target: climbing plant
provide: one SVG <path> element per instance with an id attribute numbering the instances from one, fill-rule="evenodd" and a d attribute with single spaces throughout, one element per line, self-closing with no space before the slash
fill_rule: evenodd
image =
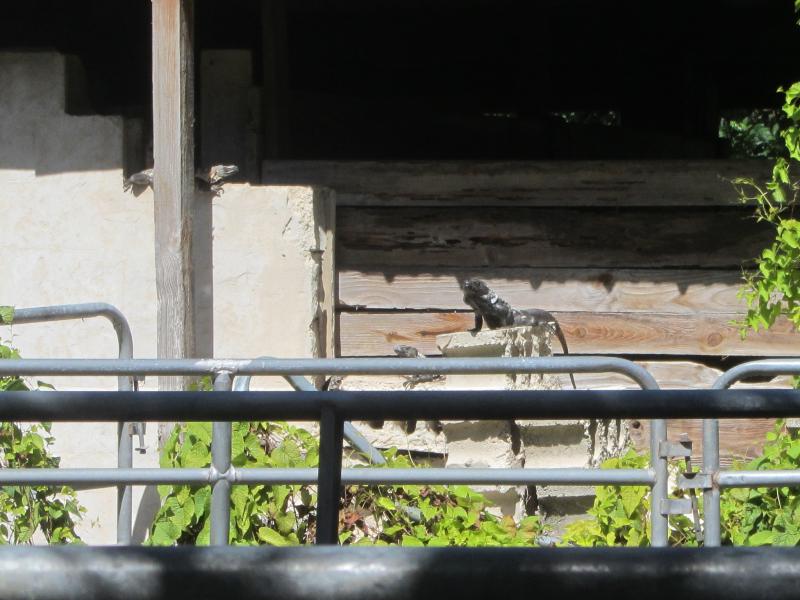
<path id="1" fill-rule="evenodd" d="M 722 490 L 721 499 L 721 524 L 723 545 L 756 546 L 762 545 L 791 546 L 800 545 L 800 488 L 781 487 L 777 488 L 738 488 Z M 591 518 L 576 521 L 568 526 L 562 541 L 563 545 L 592 546 L 644 546 L 650 544 L 650 509 L 649 488 L 642 486 L 598 486 L 592 508 L 588 511 Z M 735 463 L 732 468 L 749 470 L 800 469 L 800 435 L 787 431 L 783 422 L 779 421 L 772 432 L 768 433 L 762 454 L 748 463 Z M 669 525 L 670 545 L 698 546 L 692 521 L 685 515 L 671 515 Z M 602 468 L 648 468 L 649 457 L 630 450 L 624 457 L 607 460 Z M 699 505 L 702 518 L 702 500 Z"/>
<path id="2" fill-rule="evenodd" d="M 446 546 L 450 545 L 493 546 L 534 545 L 543 528 L 538 516 L 527 517 L 518 523 L 509 517 L 499 518 L 489 512 L 490 502 L 481 494 L 466 486 L 435 486 L 404 485 L 400 486 L 347 486 L 340 508 L 339 537 L 341 543 L 364 545 Z M 236 544 L 264 544 L 281 546 L 313 543 L 316 531 L 316 492 L 314 486 L 300 485 L 233 486 L 229 542 Z M 232 425 L 232 464 L 236 467 L 277 467 L 282 468 L 317 467 L 319 460 L 318 440 L 305 429 L 281 422 L 239 422 Z M 160 486 L 162 504 L 153 524 L 148 543 L 154 545 L 209 544 L 211 487 Z M 162 467 L 206 467 L 210 465 L 211 424 L 207 423 L 177 424 L 165 445 L 161 459 Z M 384 453 L 388 467 L 413 467 L 411 458 L 394 449 Z"/>
<path id="3" fill-rule="evenodd" d="M 32 543 L 37 535 L 49 543 L 72 543 L 81 541 L 74 528 L 86 511 L 78 502 L 74 490 L 67 487 L 55 488 L 43 486 L 0 486 L 0 544 Z M 26 425 L 10 422 L 0 422 L 0 468 L 57 468 L 61 460 L 52 454 L 51 446 L 54 440 L 50 423 L 37 423 Z M 30 383 L 19 377 L 0 377 L 0 391 L 27 391 L 31 389 L 46 389 L 52 387 L 40 381 Z M 19 352 L 7 341 L 0 340 L 0 359 L 20 359 Z M 13 320 L 13 308 L 3 305 L 0 309 L 0 324 L 10 324 Z"/>
<path id="4" fill-rule="evenodd" d="M 770 328 L 780 316 L 784 316 L 800 331 L 800 223 L 795 214 L 800 186 L 797 170 L 800 159 L 800 82 L 778 90 L 783 96 L 784 125 L 779 134 L 783 142 L 782 154 L 775 159 L 770 180 L 763 183 L 757 182 L 751 178 L 741 178 L 734 180 L 740 201 L 754 206 L 756 219 L 771 226 L 774 233 L 773 242 L 755 260 L 757 268 L 744 274 L 745 283 L 740 293 L 747 305 L 747 314 L 739 323 L 741 333 L 744 338 L 750 332 Z M 800 11 L 800 0 L 795 0 L 795 9 Z"/>

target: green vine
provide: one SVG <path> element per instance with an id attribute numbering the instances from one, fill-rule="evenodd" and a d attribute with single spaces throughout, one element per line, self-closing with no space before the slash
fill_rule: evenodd
<path id="1" fill-rule="evenodd" d="M 596 547 L 605 546 L 648 546 L 650 542 L 650 507 L 649 488 L 645 486 L 598 486 L 596 490 L 595 500 L 588 512 L 592 518 L 575 521 L 568 526 L 562 541 L 562 545 L 570 545 Z M 670 545 L 697 546 L 692 520 L 683 515 L 671 515 L 669 519 Z M 602 464 L 603 469 L 645 469 L 649 467 L 650 459 L 648 455 L 636 453 L 632 448 L 622 457 L 609 459 Z"/>
<path id="2" fill-rule="evenodd" d="M 532 545 L 543 529 L 538 517 L 527 517 L 518 524 L 508 517 L 498 518 L 487 510 L 492 506 L 485 497 L 466 486 L 405 486 L 348 486 L 340 507 L 339 539 L 341 543 L 363 545 L 447 546 L 452 545 L 487 546 Z M 316 529 L 316 494 L 314 486 L 296 485 L 233 486 L 230 537 L 230 543 L 247 545 L 262 544 L 281 546 L 313 543 Z M 318 467 L 319 441 L 305 429 L 280 422 L 239 422 L 232 425 L 232 464 L 236 467 Z M 209 544 L 210 487 L 160 486 L 162 505 L 155 519 L 148 542 L 152 545 Z M 209 423 L 187 423 L 176 426 L 166 444 L 161 459 L 162 467 L 207 467 L 210 463 L 211 427 Z M 393 449 L 385 453 L 388 467 L 412 467 L 412 460 Z"/>
<path id="3" fill-rule="evenodd" d="M 0 486 L 0 544 L 13 544 L 32 543 L 37 533 L 48 543 L 73 543 L 81 541 L 74 528 L 86 510 L 78 503 L 74 490 L 65 486 L 59 489 L 42 486 Z M 0 468 L 57 468 L 60 462 L 59 458 L 51 454 L 50 448 L 54 440 L 50 423 L 31 424 L 26 426 L 11 422 L 0 422 Z M 32 387 L 20 377 L 0 377 L 0 391 L 28 391 Z M 10 342 L 0 342 L 0 359 L 19 359 L 20 355 Z M 13 307 L 1 306 L 0 311 L 0 324 L 11 324 L 13 320 Z M 37 381 L 34 389 L 53 389 L 47 384 Z"/>
<path id="4" fill-rule="evenodd" d="M 800 181 L 793 172 L 800 157 L 800 81 L 780 90 L 784 97 L 782 110 L 785 116 L 785 124 L 780 133 L 783 143 L 783 156 L 778 157 L 774 163 L 771 179 L 762 185 L 747 177 L 733 180 L 741 202 L 755 205 L 755 218 L 772 226 L 774 230 L 774 242 L 755 260 L 757 269 L 744 274 L 745 284 L 740 293 L 749 308 L 745 317 L 739 324 L 741 334 L 744 338 L 750 330 L 757 331 L 770 328 L 780 316 L 784 316 L 800 331 L 800 222 L 795 217 Z M 800 12 L 800 0 L 795 0 L 795 9 Z"/>
<path id="5" fill-rule="evenodd" d="M 774 488 L 740 489 L 736 488 L 723 490 L 721 497 L 721 523 L 723 544 L 741 546 L 773 545 L 778 546 L 800 546 L 800 488 Z M 647 487 L 598 486 L 593 506 L 588 512 L 592 518 L 576 521 L 569 525 L 563 540 L 563 545 L 592 546 L 645 546 L 650 544 L 650 502 Z M 745 464 L 737 463 L 732 468 L 751 470 L 787 469 L 800 469 L 800 439 L 797 434 L 786 431 L 783 422 L 778 421 L 773 432 L 768 433 L 762 455 Z M 691 519 L 683 515 L 671 515 L 670 520 L 670 545 L 697 546 L 698 542 Z M 647 468 L 650 458 L 630 450 L 625 456 L 604 462 L 603 468 Z M 702 516 L 702 497 L 698 506 Z"/>

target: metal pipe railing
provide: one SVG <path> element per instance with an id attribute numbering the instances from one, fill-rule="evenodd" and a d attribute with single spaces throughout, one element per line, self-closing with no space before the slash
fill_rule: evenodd
<path id="1" fill-rule="evenodd" d="M 15 309 L 13 319 L 9 325 L 14 325 L 60 321 L 99 317 L 107 319 L 112 325 L 118 338 L 118 359 L 133 359 L 133 338 L 129 324 L 123 313 L 113 305 L 105 303 L 82 303 L 73 304 Z M 117 494 L 117 544 L 129 544 L 131 540 L 132 518 L 132 490 L 130 486 L 119 486 Z M 132 456 L 133 451 L 131 423 L 119 422 L 117 426 L 117 453 L 118 467 L 122 469 L 133 467 Z M 118 391 L 132 391 L 135 386 L 133 378 L 121 375 L 118 379 Z"/>
<path id="2" fill-rule="evenodd" d="M 341 471 L 341 482 L 346 485 L 548 485 L 634 485 L 651 486 L 655 481 L 654 471 L 638 469 L 537 468 L 346 468 Z M 315 485 L 319 482 L 317 468 L 239 468 L 231 467 L 226 475 L 213 468 L 163 468 L 112 469 L 108 468 L 84 469 L 0 469 L 0 485 L 68 485 L 87 489 L 124 483 L 128 485 L 209 485 L 225 478 L 231 485 L 283 485 L 292 484 Z"/>
<path id="3" fill-rule="evenodd" d="M 97 359 L 89 361 L 80 359 L 28 359 L 3 361 L 0 372 L 21 375 L 155 375 L 211 375 L 225 370 L 233 376 L 246 375 L 271 375 L 284 377 L 294 375 L 397 375 L 424 374 L 537 374 L 578 372 L 583 373 L 618 373 L 628 377 L 644 389 L 659 389 L 656 381 L 646 369 L 628 360 L 601 356 L 556 356 L 552 357 L 478 358 L 427 358 L 423 359 L 393 358 L 289 359 L 138 359 L 134 361 Z"/>
<path id="4" fill-rule="evenodd" d="M 736 473 L 730 472 L 720 473 L 719 441 L 719 425 L 717 417 L 703 420 L 703 470 L 710 483 L 704 490 L 705 534 L 704 544 L 709 547 L 719 546 L 721 542 L 721 504 L 720 490 L 724 487 L 770 487 L 770 476 L 777 482 L 782 478 L 774 470 L 771 476 L 744 471 Z M 744 378 L 786 375 L 800 375 L 800 359 L 771 359 L 743 363 L 723 373 L 712 386 L 716 390 L 726 389 Z M 769 416 L 800 416 L 800 409 L 793 412 L 777 414 Z"/>
<path id="5" fill-rule="evenodd" d="M 111 404 L 106 394 L 95 392 L 68 392 L 26 393 L 25 398 L 6 393 L 0 406 L 0 418 L 13 414 L 51 415 L 53 420 L 118 419 L 123 413 L 132 419 L 151 420 L 175 418 L 224 422 L 246 418 L 319 419 L 322 423 L 319 476 L 318 541 L 332 542 L 342 478 L 341 461 L 343 420 L 349 418 L 437 418 L 511 418 L 515 416 L 535 418 L 568 418 L 575 415 L 604 417 L 615 416 L 607 409 L 619 403 L 611 399 L 620 392 L 560 391 L 515 391 L 491 392 L 492 402 L 486 403 L 487 392 L 291 392 L 215 392 L 138 392 L 133 396 L 119 391 Z M 542 358 L 385 359 L 123 360 L 55 360 L 45 359 L 11 360 L 0 362 L 0 374 L 43 375 L 213 375 L 218 381 L 214 389 L 228 388 L 231 375 L 274 375 L 283 376 L 327 374 L 524 373 L 612 372 L 625 374 L 645 389 L 658 390 L 657 383 L 645 369 L 627 360 L 607 357 L 550 357 Z M 217 424 L 212 444 L 214 489 L 218 491 L 216 504 L 212 498 L 212 544 L 227 543 L 229 520 L 222 512 L 230 510 L 230 478 L 236 478 L 230 464 L 230 429 Z M 629 485 L 651 484 L 654 494 L 666 494 L 666 469 L 662 469 L 658 455 L 654 453 L 652 470 L 640 470 L 641 479 Z M 655 547 L 667 544 L 667 515 L 655 509 L 652 513 L 652 540 Z M 588 481 L 582 473 L 561 473 L 561 481 L 566 484 L 573 478 L 578 486 Z M 635 403 L 645 408 L 653 396 L 642 396 Z M 602 476 L 590 481 L 616 483 L 615 478 Z M 662 417 L 668 414 L 667 406 L 657 405 Z M 653 497 L 654 506 L 660 506 L 662 498 Z M 655 421 L 653 430 L 666 432 Z M 575 398 L 571 406 L 565 399 Z M 525 483 L 537 483 L 524 477 Z M 642 411 L 635 416 L 649 416 Z M 164 403 L 165 393 L 171 401 Z"/>

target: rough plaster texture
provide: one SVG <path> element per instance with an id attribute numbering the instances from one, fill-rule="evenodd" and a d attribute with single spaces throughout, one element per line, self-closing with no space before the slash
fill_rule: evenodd
<path id="1" fill-rule="evenodd" d="M 22 53 L 0 52 L 0 209 L 2 215 L 4 260 L 0 261 L 0 303 L 21 307 L 99 301 L 115 304 L 129 319 L 134 337 L 135 357 L 156 357 L 156 308 L 153 201 L 150 189 L 136 196 L 122 190 L 126 123 L 120 117 L 76 116 L 65 114 L 66 57 L 55 53 Z M 213 200 L 214 237 L 213 272 L 216 356 L 247 358 L 262 355 L 309 357 L 317 355 L 317 302 L 319 282 L 319 228 L 315 220 L 324 193 L 302 188 L 271 188 L 227 184 L 225 194 Z M 91 320 L 0 328 L 0 339 L 12 339 L 25 357 L 116 357 L 115 331 L 102 319 Z M 116 424 L 55 424 L 56 450 L 64 467 L 99 467 L 116 465 Z M 80 531 L 88 543 L 113 543 L 115 536 L 115 489 L 79 493 L 88 512 Z M 60 389 L 114 389 L 114 378 L 47 378 Z M 147 454 L 134 454 L 134 466 L 157 466 L 157 428 L 151 423 L 147 432 Z M 281 380 L 255 381 L 254 387 L 287 387 Z M 144 386 L 153 389 L 156 378 L 148 378 Z M 137 504 L 143 490 L 138 487 L 134 496 Z"/>
<path id="2" fill-rule="evenodd" d="M 65 57 L 51 53 L 0 53 L 0 81 L 13 83 L 0 86 L 0 212 L 3 216 L 3 259 L 0 263 L 0 303 L 19 307 L 102 301 L 116 305 L 127 315 L 133 331 L 135 357 L 155 356 L 155 304 L 152 203 L 131 197 L 122 191 L 123 121 L 118 117 L 65 115 Z M 116 336 L 110 324 L 102 318 L 27 326 L 0 329 L 2 339 L 11 339 L 26 357 L 88 358 L 113 358 L 117 351 Z M 116 466 L 116 424 L 77 424 L 55 423 L 53 429 L 56 439 L 55 452 L 62 457 L 63 467 Z M 114 541 L 115 489 L 81 492 L 80 499 L 89 511 L 80 532 L 88 543 L 110 543 Z M 79 388 L 113 389 L 117 382 L 112 378 L 47 378 L 60 389 Z M 156 457 L 153 451 L 134 457 L 135 466 L 156 466 Z M 155 427 L 149 427 L 146 444 L 155 448 Z"/>

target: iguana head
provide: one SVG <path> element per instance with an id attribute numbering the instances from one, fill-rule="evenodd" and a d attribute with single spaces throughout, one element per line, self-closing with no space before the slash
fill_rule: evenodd
<path id="1" fill-rule="evenodd" d="M 491 291 L 487 284 L 483 281 L 477 278 L 469 278 L 464 281 L 461 285 L 462 290 L 465 292 L 469 292 L 475 295 L 483 295 L 487 294 Z"/>

